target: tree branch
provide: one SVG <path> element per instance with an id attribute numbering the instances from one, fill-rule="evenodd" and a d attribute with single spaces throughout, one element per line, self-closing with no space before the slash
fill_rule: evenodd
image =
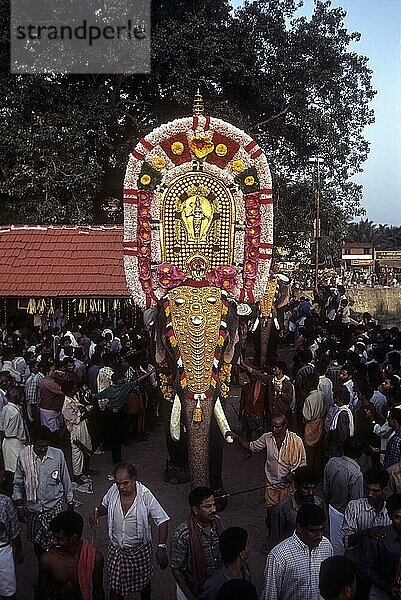
<path id="1" fill-rule="evenodd" d="M 261 122 L 258 123 L 254 126 L 250 128 L 250 131 L 255 131 L 257 128 L 267 124 L 273 121 L 278 119 L 283 116 L 288 112 L 290 105 L 288 105 L 284 108 L 278 113 Z"/>

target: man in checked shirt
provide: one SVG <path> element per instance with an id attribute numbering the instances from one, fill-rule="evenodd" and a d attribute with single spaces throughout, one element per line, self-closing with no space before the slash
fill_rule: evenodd
<path id="1" fill-rule="evenodd" d="M 333 548 L 328 539 L 323 536 L 325 529 L 326 520 L 324 511 L 314 504 L 303 504 L 298 511 L 296 521 L 296 529 L 292 536 L 280 543 L 271 550 L 267 557 L 264 576 L 265 580 L 265 587 L 260 600 L 320 600 L 319 587 L 319 573 L 321 563 L 327 558 L 333 555 Z"/>

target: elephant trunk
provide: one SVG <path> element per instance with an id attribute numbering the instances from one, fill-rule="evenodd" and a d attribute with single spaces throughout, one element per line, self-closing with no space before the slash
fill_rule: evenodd
<path id="1" fill-rule="evenodd" d="M 193 487 L 202 486 L 209 486 L 209 446 L 210 430 L 213 408 L 211 401 L 202 401 L 200 421 L 193 420 L 195 410 L 197 405 L 197 401 L 192 399 L 187 398 L 185 402 L 185 424 L 187 432 L 190 480 Z"/>
<path id="2" fill-rule="evenodd" d="M 268 318 L 262 318 L 261 322 L 260 345 L 260 365 L 262 369 L 265 368 L 267 360 L 267 351 L 271 332 L 273 319 L 270 317 Z"/>

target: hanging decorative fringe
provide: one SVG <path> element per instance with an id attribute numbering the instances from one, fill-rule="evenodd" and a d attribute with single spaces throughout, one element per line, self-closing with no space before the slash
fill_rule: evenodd
<path id="1" fill-rule="evenodd" d="M 195 409 L 194 407 L 193 416 L 193 422 L 201 422 L 202 420 L 202 410 L 199 398 L 196 405 Z"/>
<path id="2" fill-rule="evenodd" d="M 28 304 L 27 309 L 27 313 L 30 314 L 35 314 L 36 312 L 36 302 L 34 298 L 30 298 Z"/>
<path id="3" fill-rule="evenodd" d="M 43 298 L 39 300 L 37 304 L 37 311 L 39 314 L 43 314 L 44 313 L 46 308 L 46 304 L 45 299 L 43 299 Z"/>
<path id="4" fill-rule="evenodd" d="M 48 313 L 48 315 L 52 315 L 54 314 L 54 310 L 53 301 L 54 300 L 50 299 Z"/>

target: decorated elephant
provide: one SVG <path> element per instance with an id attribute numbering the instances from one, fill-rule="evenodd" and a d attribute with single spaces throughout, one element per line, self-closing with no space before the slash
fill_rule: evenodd
<path id="1" fill-rule="evenodd" d="M 259 354 L 260 358 L 260 367 L 265 369 L 268 357 L 268 348 L 270 351 L 270 358 L 278 358 L 275 356 L 277 345 L 278 332 L 280 327 L 279 311 L 289 304 L 290 292 L 290 279 L 285 275 L 280 273 L 276 274 L 271 273 L 266 292 L 260 302 L 260 350 Z"/>
<path id="2" fill-rule="evenodd" d="M 213 489 L 221 486 L 221 459 L 225 436 L 230 429 L 224 410 L 224 402 L 228 394 L 234 350 L 238 337 L 238 304 L 254 303 L 262 299 L 268 286 L 272 246 L 272 199 L 270 171 L 265 156 L 255 141 L 242 131 L 223 121 L 204 115 L 200 94 L 195 98 L 194 115 L 162 125 L 140 140 L 132 151 L 127 168 L 124 187 L 124 258 L 127 283 L 134 302 L 145 309 L 155 307 L 154 327 L 155 355 L 163 395 L 169 407 L 171 439 L 177 444 L 185 438 L 191 485 L 211 485 Z"/>

